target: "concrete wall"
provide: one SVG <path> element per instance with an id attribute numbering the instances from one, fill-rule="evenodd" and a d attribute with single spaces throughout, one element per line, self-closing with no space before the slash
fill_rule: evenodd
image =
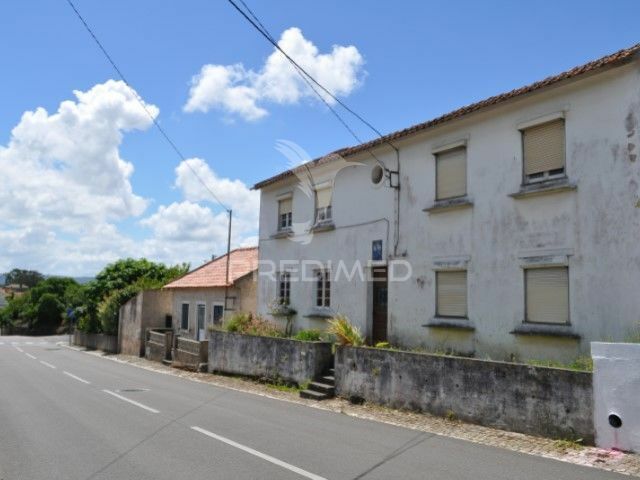
<path id="1" fill-rule="evenodd" d="M 146 290 L 139 293 L 120 308 L 119 317 L 118 342 L 121 353 L 130 355 L 141 356 L 145 355 L 145 331 L 150 328 L 161 328 L 165 327 L 166 316 L 172 314 L 172 292 L 168 290 Z"/>
<path id="2" fill-rule="evenodd" d="M 410 353 L 368 348 L 337 347 L 335 363 L 336 393 L 340 396 L 362 398 L 370 402 L 395 408 L 426 412 L 443 416 L 452 414 L 461 420 L 523 433 L 561 438 L 583 439 L 588 443 L 593 442 L 592 389 L 592 377 L 591 373 L 471 359 Z"/>
<path id="3" fill-rule="evenodd" d="M 243 375 L 302 384 L 307 381 L 312 380 L 333 366 L 333 355 L 331 351 L 331 344 L 322 342 L 306 342 L 288 339 L 254 336 L 227 332 L 211 331 L 209 345 L 209 372 L 218 372 Z"/>
<path id="4" fill-rule="evenodd" d="M 597 445 L 604 448 L 612 448 L 628 451 L 640 452 L 640 344 L 591 343 L 594 366 L 593 386 L 594 390 L 594 420 Z M 610 423 L 610 415 L 616 415 L 621 421 L 621 425 L 616 427 Z"/>
<path id="5" fill-rule="evenodd" d="M 74 331 L 73 340 L 74 345 L 85 347 L 88 349 L 104 351 L 108 353 L 117 353 L 118 349 L 118 337 L 116 336 L 100 334 L 87 333 L 79 331 Z"/>
<path id="6" fill-rule="evenodd" d="M 640 243 L 636 240 L 640 224 L 640 162 L 636 159 L 640 141 L 640 71 L 636 63 L 518 99 L 396 142 L 400 152 L 400 235 L 395 239 L 394 190 L 370 183 L 373 160 L 365 154 L 348 158 L 351 165 L 335 162 L 312 168 L 313 182 L 318 185 L 335 178 L 332 204 L 335 229 L 308 235 L 315 203 L 298 187 L 305 179 L 289 178 L 262 189 L 259 240 L 261 260 L 258 293 L 258 312 L 268 314 L 268 303 L 276 297 L 276 282 L 264 261 L 269 260 L 297 274 L 300 268 L 283 262 L 291 260 L 312 260 L 331 266 L 334 277 L 338 261 L 345 260 L 350 270 L 354 262 L 370 262 L 372 240 L 383 240 L 386 263 L 406 259 L 413 269 L 409 280 L 388 284 L 388 326 L 390 342 L 404 346 L 446 350 L 495 359 L 551 359 L 566 361 L 589 353 L 589 342 L 599 340 L 623 341 L 637 321 L 640 299 L 635 290 L 640 281 Z M 561 112 L 566 121 L 566 168 L 568 183 L 577 185 L 576 189 L 514 199 L 522 184 L 522 149 L 519 125 Z M 544 335 L 517 335 L 510 333 L 523 325 L 525 311 L 523 267 L 533 264 L 569 265 L 570 325 L 563 330 L 579 338 Z M 435 202 L 435 148 L 463 140 L 467 146 L 467 196 L 472 206 L 435 213 L 423 211 Z M 468 330 L 424 327 L 435 318 L 435 271 L 452 266 L 468 270 Z M 368 335 L 371 331 L 371 283 L 341 277 L 332 284 L 331 310 L 343 312 Z M 326 320 L 314 315 L 314 282 L 292 282 L 291 303 L 297 309 L 296 328 L 325 328 Z M 294 234 L 291 238 L 277 238 L 277 198 L 292 194 Z M 396 153 L 384 145 L 374 153 L 393 170 L 397 167 Z M 398 241 L 397 258 L 392 246 Z"/>
<path id="7" fill-rule="evenodd" d="M 201 371 L 206 371 L 208 360 L 209 345 L 208 340 L 198 341 L 184 337 L 176 337 L 172 354 L 172 366 Z"/>
<path id="8" fill-rule="evenodd" d="M 213 322 L 213 304 L 224 305 L 225 293 L 225 288 L 171 288 L 173 295 L 172 307 L 174 331 L 179 335 L 193 339 L 197 339 L 196 320 L 197 305 L 201 303 L 205 304 L 205 331 Z M 235 298 L 233 309 L 225 310 L 224 319 L 238 312 L 256 312 L 256 281 L 252 273 L 237 281 L 234 287 L 229 289 L 228 295 Z M 189 329 L 181 329 L 181 309 L 183 303 L 189 303 Z"/>
<path id="9" fill-rule="evenodd" d="M 160 362 L 171 359 L 171 355 L 173 343 L 173 330 L 161 329 L 156 330 L 154 329 L 149 329 L 146 331 L 145 354 L 145 358 L 154 361 Z"/>

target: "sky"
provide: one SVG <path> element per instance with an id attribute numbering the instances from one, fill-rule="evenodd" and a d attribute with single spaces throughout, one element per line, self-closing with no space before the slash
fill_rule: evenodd
<path id="1" fill-rule="evenodd" d="M 65 0 L 4 0 L 0 10 L 0 272 L 16 268 L 35 269 L 47 274 L 93 276 L 108 263 L 124 257 L 142 257 L 171 264 L 187 262 L 193 267 L 226 250 L 227 215 L 208 190 L 234 211 L 233 247 L 256 245 L 259 196 L 250 186 L 292 166 L 292 160 L 278 150 L 279 141 L 293 142 L 312 159 L 356 142 L 297 76 L 283 57 L 224 0 L 112 0 L 105 2 L 74 0 L 75 5 L 121 69 L 136 94 L 121 82 Z M 385 134 L 421 122 L 459 107 L 532 82 L 640 42 L 638 0 L 517 2 L 513 1 L 324 1 L 245 0 L 283 49 L 342 100 Z M 154 127 L 151 116 L 161 125 L 185 157 L 181 159 Z M 350 120 L 362 141 L 373 138 L 372 132 Z M 192 170 L 208 185 L 204 189 Z"/>

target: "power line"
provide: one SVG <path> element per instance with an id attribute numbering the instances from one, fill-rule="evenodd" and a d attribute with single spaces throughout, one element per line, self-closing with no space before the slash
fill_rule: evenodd
<path id="1" fill-rule="evenodd" d="M 154 115 L 150 112 L 145 103 L 138 93 L 131 85 L 106 49 L 97 37 L 71 0 L 67 0 L 67 2 L 92 38 L 125 85 L 127 86 L 160 133 L 178 156 L 187 166 L 202 185 L 210 194 L 217 203 L 227 212 L 231 211 L 219 198 L 200 176 L 180 150 L 159 123 Z"/>
<path id="2" fill-rule="evenodd" d="M 243 0 L 239 0 L 249 13 L 248 15 L 234 0 L 227 0 L 249 23 L 279 51 L 283 54 L 288 61 L 292 64 L 301 76 L 314 92 L 318 96 L 359 143 L 363 143 L 353 131 L 334 109 L 329 104 L 326 100 L 311 84 L 311 82 L 342 107 L 379 136 L 382 140 L 385 136 L 369 122 L 351 108 L 320 83 L 281 48 L 279 44 L 249 7 Z M 389 144 L 394 150 L 398 149 L 390 142 L 385 139 L 385 143 Z"/>

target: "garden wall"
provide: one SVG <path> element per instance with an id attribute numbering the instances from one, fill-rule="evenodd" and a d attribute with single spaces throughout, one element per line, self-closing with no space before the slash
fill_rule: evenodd
<path id="1" fill-rule="evenodd" d="M 230 374 L 236 374 L 302 384 L 317 377 L 333 366 L 332 344 L 324 342 L 309 342 L 283 338 L 265 337 L 218 331 L 211 331 L 209 345 L 209 372 L 218 372 Z"/>
<path id="2" fill-rule="evenodd" d="M 154 361 L 161 362 L 164 360 L 170 360 L 173 342 L 173 329 L 148 329 L 146 333 L 145 350 L 145 358 Z"/>
<path id="3" fill-rule="evenodd" d="M 173 361 L 172 364 L 173 366 L 186 368 L 194 370 L 206 370 L 208 358 L 209 345 L 208 341 L 199 341 L 179 336 L 175 339 L 175 345 L 172 354 Z"/>
<path id="4" fill-rule="evenodd" d="M 594 443 L 592 377 L 591 373 L 482 360 L 368 348 L 337 347 L 335 366 L 336 392 L 338 396 L 366 401 L 391 407 L 454 417 L 464 421 L 524 433 L 559 438 L 582 439 L 587 443 Z"/>
<path id="5" fill-rule="evenodd" d="M 109 335 L 83 332 L 75 330 L 73 337 L 73 341 L 74 345 L 82 346 L 89 349 L 100 350 L 110 353 L 117 353 L 118 349 L 118 337 L 114 335 Z"/>

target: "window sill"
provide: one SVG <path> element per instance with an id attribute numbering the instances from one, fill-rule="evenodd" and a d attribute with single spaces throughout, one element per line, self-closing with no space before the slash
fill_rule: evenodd
<path id="1" fill-rule="evenodd" d="M 328 307 L 322 308 L 324 307 L 317 307 L 312 309 L 312 310 L 303 316 L 306 318 L 310 318 L 329 319 L 335 317 Z"/>
<path id="2" fill-rule="evenodd" d="M 335 224 L 331 221 L 325 221 L 318 223 L 311 227 L 311 231 L 315 233 L 326 231 L 334 230 L 335 228 Z"/>
<path id="3" fill-rule="evenodd" d="M 566 177 L 564 178 L 556 179 L 522 185 L 519 191 L 508 195 L 516 199 L 546 194 L 577 190 L 577 185 L 569 182 L 569 181 Z"/>
<path id="4" fill-rule="evenodd" d="M 433 317 L 428 323 L 421 326 L 429 328 L 448 329 L 454 329 L 468 331 L 475 331 L 475 325 L 466 318 Z"/>
<path id="5" fill-rule="evenodd" d="M 280 230 L 276 233 L 271 235 L 270 238 L 274 239 L 287 238 L 293 236 L 293 231 L 289 228 L 287 229 Z"/>
<path id="6" fill-rule="evenodd" d="M 570 325 L 535 324 L 531 323 L 523 323 L 510 332 L 513 335 L 538 336 L 544 336 L 565 338 L 578 340 L 582 337 L 572 329 Z"/>
<path id="7" fill-rule="evenodd" d="M 467 196 L 450 199 L 437 200 L 429 207 L 423 209 L 424 212 L 433 213 L 438 213 L 451 210 L 457 209 L 468 208 L 473 206 L 473 201 Z"/>

